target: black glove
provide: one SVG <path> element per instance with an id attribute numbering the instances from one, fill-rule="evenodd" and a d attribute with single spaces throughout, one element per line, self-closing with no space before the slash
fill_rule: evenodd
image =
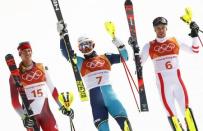
<path id="1" fill-rule="evenodd" d="M 24 115 L 26 116 L 22 119 L 24 127 L 27 128 L 32 128 L 34 125 L 34 121 L 32 116 L 32 118 L 27 115 Z"/>
<path id="2" fill-rule="evenodd" d="M 69 110 L 63 106 L 61 106 L 60 109 L 62 113 L 63 114 L 69 116 L 72 120 L 74 117 L 74 113 L 73 109 L 69 108 L 71 109 Z"/>
<path id="3" fill-rule="evenodd" d="M 197 22 L 192 21 L 190 24 L 191 33 L 188 35 L 191 36 L 193 39 L 193 37 L 197 37 L 198 36 L 199 28 L 199 26 L 195 23 Z"/>
<path id="4" fill-rule="evenodd" d="M 132 46 L 135 52 L 139 53 L 140 50 L 138 46 L 137 41 L 135 38 L 131 37 L 129 37 L 128 44 Z"/>

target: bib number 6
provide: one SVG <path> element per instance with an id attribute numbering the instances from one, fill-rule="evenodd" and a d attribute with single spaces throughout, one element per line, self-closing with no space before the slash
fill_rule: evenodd
<path id="1" fill-rule="evenodd" d="M 165 64 L 166 69 L 172 69 L 173 67 L 172 63 L 170 62 L 172 61 L 167 61 Z"/>

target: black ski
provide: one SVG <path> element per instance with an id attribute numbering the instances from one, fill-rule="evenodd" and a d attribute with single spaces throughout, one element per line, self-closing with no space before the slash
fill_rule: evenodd
<path id="1" fill-rule="evenodd" d="M 16 65 L 14 58 L 12 54 L 7 54 L 5 57 L 5 59 L 11 73 L 11 75 L 13 78 L 15 82 L 16 87 L 21 97 L 22 101 L 22 103 L 24 107 L 26 110 L 28 116 L 32 118 L 31 119 L 34 121 L 34 125 L 33 127 L 34 131 L 40 131 L 40 129 L 37 125 L 35 118 L 34 119 L 32 108 L 31 110 L 30 105 L 26 95 L 25 92 L 23 85 L 21 83 L 20 77 L 19 70 Z"/>
<path id="2" fill-rule="evenodd" d="M 126 0 L 124 5 L 125 7 L 126 14 L 128 22 L 130 33 L 131 36 L 135 41 L 131 46 L 133 50 L 135 63 L 136 67 L 138 82 L 139 91 L 140 101 L 141 111 L 146 111 L 150 110 L 148 108 L 147 100 L 145 92 L 143 77 L 142 72 L 142 68 L 140 60 L 139 51 L 138 49 L 137 51 L 138 45 L 136 33 L 136 31 L 134 19 L 133 5 L 131 0 Z"/>
<path id="3" fill-rule="evenodd" d="M 73 71 L 75 76 L 77 86 L 81 101 L 86 101 L 88 100 L 87 93 L 86 93 L 84 85 L 79 71 L 77 67 L 77 58 L 76 54 L 72 53 L 74 52 L 71 46 L 69 39 L 69 37 L 67 29 L 65 29 L 62 35 L 64 40 L 65 45 L 69 60 L 72 66 Z M 64 22 L 60 8 L 58 0 L 51 0 L 56 16 L 58 20 L 58 21 L 62 21 L 64 24 Z"/>

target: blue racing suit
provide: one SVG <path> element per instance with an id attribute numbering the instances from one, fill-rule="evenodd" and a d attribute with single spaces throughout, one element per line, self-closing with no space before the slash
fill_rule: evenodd
<path id="1" fill-rule="evenodd" d="M 122 130 L 124 131 L 124 126 L 125 120 L 129 125 L 127 126 L 131 126 L 128 120 L 126 111 L 121 103 L 117 98 L 113 90 L 109 80 L 109 74 L 111 69 L 111 65 L 119 63 L 121 63 L 121 57 L 125 58 L 124 59 L 124 60 L 128 60 L 128 55 L 127 50 L 123 47 L 119 49 L 120 54 L 111 54 L 97 55 L 95 51 L 94 52 L 93 50 L 92 57 L 86 58 L 78 57 L 77 55 L 77 66 L 82 76 L 84 81 L 85 81 L 86 87 L 89 91 L 90 102 L 95 125 L 98 129 L 100 131 L 109 131 L 108 118 L 108 113 L 116 120 Z M 60 45 L 61 51 L 64 57 L 68 60 L 69 60 L 66 48 L 65 49 L 65 44 L 63 40 L 61 40 Z"/>

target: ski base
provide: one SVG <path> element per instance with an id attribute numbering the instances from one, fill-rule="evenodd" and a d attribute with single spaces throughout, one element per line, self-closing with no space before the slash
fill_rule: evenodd
<path id="1" fill-rule="evenodd" d="M 191 108 L 187 108 L 185 112 L 185 119 L 187 126 L 188 130 L 191 131 L 198 131 L 198 130 L 193 114 Z"/>
<path id="2" fill-rule="evenodd" d="M 169 122 L 173 130 L 174 131 L 184 131 L 184 128 L 183 130 L 182 126 L 177 117 L 173 116 L 172 117 L 168 117 Z"/>

